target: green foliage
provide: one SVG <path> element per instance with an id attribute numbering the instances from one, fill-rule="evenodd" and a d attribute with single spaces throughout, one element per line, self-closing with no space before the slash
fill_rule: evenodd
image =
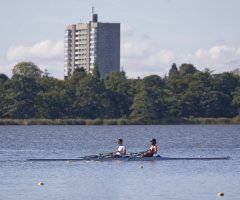
<path id="1" fill-rule="evenodd" d="M 49 119 L 23 119 L 25 120 L 17 119 L 0 119 L 0 125 L 91 125 L 128 125 L 139 124 L 138 122 L 124 119 L 120 119 L 116 120 L 112 119 L 104 119 L 106 120 L 98 119 L 94 120 L 74 119 L 57 119 L 53 120 Z M 175 118 L 173 117 L 164 119 L 159 122 L 154 122 L 154 121 L 150 124 L 199 124 L 203 125 L 208 124 L 217 124 L 221 125 L 230 124 L 240 124 L 240 117 L 236 116 L 238 117 L 230 118 L 198 118 L 192 119 L 182 118 L 184 119 L 179 118 Z"/>
<path id="2" fill-rule="evenodd" d="M 5 82 L 9 79 L 5 74 L 1 73 L 0 74 L 0 82 Z"/>
<path id="3" fill-rule="evenodd" d="M 158 118 L 157 107 L 154 103 L 150 96 L 148 96 L 147 92 L 143 91 L 135 96 L 133 104 L 130 109 L 133 110 L 131 114 L 130 113 L 130 118 L 135 122 L 141 124 L 150 124 L 153 122 L 151 121 L 156 121 Z"/>
<path id="4" fill-rule="evenodd" d="M 232 73 L 228 72 L 223 72 L 225 73 L 219 74 L 214 75 L 214 77 L 213 88 L 218 91 L 220 91 L 226 94 L 231 96 L 235 89 L 235 88 L 239 86 L 239 76 L 237 76 Z"/>
<path id="5" fill-rule="evenodd" d="M 78 72 L 86 72 L 84 68 L 82 67 L 79 68 L 78 66 L 74 71 L 73 74 L 77 73 Z"/>
<path id="6" fill-rule="evenodd" d="M 187 63 L 183 64 L 179 67 L 179 74 L 183 75 L 192 74 L 196 73 L 198 70 L 191 64 L 185 64 Z"/>
<path id="7" fill-rule="evenodd" d="M 233 99 L 232 104 L 238 106 L 240 106 L 240 86 L 236 87 L 235 91 L 232 93 L 234 98 Z"/>
<path id="8" fill-rule="evenodd" d="M 12 71 L 14 77 L 14 75 L 26 76 L 34 78 L 38 80 L 39 79 L 42 77 L 42 73 L 43 73 L 34 63 L 30 62 L 23 62 L 19 63 L 14 67 Z"/>
<path id="9" fill-rule="evenodd" d="M 232 119 L 231 120 L 231 124 L 240 124 L 240 116 L 237 116 Z"/>
<path id="10" fill-rule="evenodd" d="M 173 63 L 171 69 L 169 71 L 169 78 L 172 78 L 180 74 L 179 73 L 179 72 L 177 67 L 175 63 Z"/>
<path id="11" fill-rule="evenodd" d="M 3 102 L 3 112 L 4 112 L 3 116 L 5 117 L 14 118 L 18 119 L 31 118 L 35 116 L 36 109 L 35 108 L 36 101 L 36 97 L 38 89 L 35 78 L 29 77 L 16 74 L 12 77 L 11 81 L 8 81 L 5 86 L 9 89 L 7 91 L 5 94 Z"/>
<path id="12" fill-rule="evenodd" d="M 156 121 L 162 118 L 165 114 L 165 93 L 164 91 L 165 83 L 159 76 L 155 75 L 150 75 L 152 76 L 145 77 L 140 84 L 139 91 L 139 93 L 135 96 L 132 107 L 130 108 L 133 110 L 130 116 L 132 119 L 138 122 L 142 123 L 149 124 L 153 121 Z"/>
<path id="13" fill-rule="evenodd" d="M 225 118 L 197 118 L 194 120 L 195 124 L 200 124 L 204 125 L 208 124 L 212 125 L 216 124 L 220 125 L 231 124 L 231 119 Z"/>
<path id="14" fill-rule="evenodd" d="M 236 106 L 236 109 L 237 107 L 239 118 L 240 116 L 240 86 L 236 87 L 236 88 L 234 92 L 232 92 L 233 96 L 232 105 L 235 106 Z"/>
<path id="15" fill-rule="evenodd" d="M 95 62 L 94 64 L 94 67 L 92 73 L 94 77 L 100 79 L 100 74 L 98 66 Z"/>
<path id="16" fill-rule="evenodd" d="M 129 120 L 125 119 L 119 119 L 118 121 L 118 125 L 129 125 L 130 124 Z"/>
<path id="17" fill-rule="evenodd" d="M 104 117 L 106 113 L 107 109 L 107 96 L 106 91 L 104 85 L 104 83 L 90 74 L 87 75 L 87 76 L 79 81 L 77 86 L 76 89 L 76 101 L 77 117 L 94 119 L 98 117 Z"/>
<path id="18" fill-rule="evenodd" d="M 5 83 L 5 79 L 4 78 L 0 78 L 0 119 L 2 117 L 4 112 L 3 109 L 3 103 L 6 91 L 4 87 Z"/>
<path id="19" fill-rule="evenodd" d="M 198 117 L 231 117 L 236 116 L 237 112 L 236 111 L 231 104 L 233 98 L 230 94 L 233 90 L 239 83 L 237 78 L 230 73 L 226 74 L 214 74 L 208 69 L 206 69 L 202 72 L 198 71 L 193 74 L 187 74 L 184 76 L 179 76 L 172 79 L 168 79 L 167 84 L 167 88 L 168 96 L 167 100 L 169 104 L 170 115 L 174 115 L 178 117 L 187 117 L 191 116 Z M 226 83 L 225 85 L 223 79 Z"/>
<path id="20" fill-rule="evenodd" d="M 54 119 L 63 117 L 65 109 L 64 104 L 65 103 L 63 99 L 64 92 L 65 92 L 63 83 L 51 77 L 45 77 L 40 81 L 39 86 L 40 86 L 39 91 L 37 94 L 37 109 L 38 107 L 37 117 L 40 118 Z"/>
<path id="21" fill-rule="evenodd" d="M 97 119 L 91 120 L 86 120 L 86 125 L 103 125 L 103 120 L 98 118 Z"/>
<path id="22" fill-rule="evenodd" d="M 130 95 L 129 96 L 130 91 L 130 87 L 128 83 L 127 84 L 127 79 L 124 72 L 112 72 L 107 76 L 105 77 L 104 81 L 104 85 L 107 90 L 108 98 L 108 117 L 113 118 L 120 118 L 125 115 L 129 115 L 130 113 L 129 107 L 131 106 L 132 102 Z"/>
<path id="23" fill-rule="evenodd" d="M 0 118 L 4 119 L 0 124 L 23 124 L 27 125 L 36 124 L 87 125 L 100 125 L 104 124 L 109 125 L 144 124 L 211 124 L 215 123 L 219 124 L 238 123 L 240 116 L 240 75 L 239 70 L 218 74 L 214 74 L 209 68 L 202 71 L 197 70 L 192 64 L 182 64 L 178 70 L 176 64 L 171 65 L 168 77 L 162 78 L 157 75 L 151 75 L 141 79 L 127 79 L 124 71 L 120 72 L 113 72 L 106 76 L 104 80 L 100 80 L 98 73 L 88 74 L 81 69 L 75 71 L 74 75 L 69 80 L 61 81 L 50 76 L 47 71 L 42 75 L 41 70 L 34 64 L 30 62 L 23 62 L 16 65 L 13 70 L 13 75 L 10 80 L 5 74 L 0 74 Z"/>
<path id="24" fill-rule="evenodd" d="M 109 120 L 104 120 L 103 125 L 118 125 L 118 120 L 114 119 L 107 119 Z"/>
<path id="25" fill-rule="evenodd" d="M 80 80 L 86 77 L 88 75 L 84 72 L 77 72 L 73 74 L 73 75 L 69 80 L 64 82 L 65 88 L 66 89 L 62 91 L 62 95 L 65 109 L 65 114 L 67 117 L 68 118 L 75 118 L 79 116 L 77 114 L 78 110 L 78 102 L 75 100 L 77 99 L 76 94 L 76 88 Z"/>

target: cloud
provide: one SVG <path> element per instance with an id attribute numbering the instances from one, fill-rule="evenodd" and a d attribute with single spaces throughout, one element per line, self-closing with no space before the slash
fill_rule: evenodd
<path id="1" fill-rule="evenodd" d="M 126 72 L 129 78 L 135 78 L 139 76 L 144 77 L 153 74 L 157 74 L 161 76 L 167 75 L 172 64 L 175 63 L 179 66 L 184 63 L 190 63 L 194 65 L 199 70 L 203 70 L 207 68 L 215 71 L 215 73 L 221 73 L 227 71 L 231 71 L 235 69 L 240 68 L 240 47 L 236 47 L 224 46 L 221 45 L 212 47 L 208 49 L 201 48 L 191 54 L 177 55 L 174 51 L 166 50 L 155 51 L 155 48 L 151 47 L 152 45 L 145 43 L 127 43 L 122 46 L 122 55 L 121 64 Z"/>
<path id="2" fill-rule="evenodd" d="M 133 35 L 133 31 L 132 26 L 125 24 L 121 24 L 121 36 L 124 37 L 128 37 Z"/>
<path id="3" fill-rule="evenodd" d="M 131 43 L 126 43 L 121 45 L 121 57 L 130 59 L 134 59 L 143 58 L 152 54 L 150 53 L 153 52 L 153 49 L 151 45 L 147 43 L 137 43 L 129 42 Z"/>
<path id="4" fill-rule="evenodd" d="M 155 66 L 157 64 L 164 64 L 162 65 L 168 64 L 174 60 L 175 59 L 175 55 L 174 52 L 166 50 L 163 50 L 159 52 L 159 53 L 151 55 L 146 61 L 146 64 L 148 64 L 152 66 Z"/>
<path id="5" fill-rule="evenodd" d="M 29 61 L 33 62 L 44 72 L 45 69 L 51 74 L 49 75 L 59 79 L 63 79 L 63 69 L 63 59 L 56 61 L 57 60 L 40 61 L 36 62 L 35 60 L 30 59 L 25 61 Z M 13 69 L 15 65 L 19 64 L 18 63 L 23 61 L 25 60 L 18 61 L 20 62 L 10 62 L 8 61 L 0 60 L 0 74 L 2 73 L 7 75 L 10 79 L 12 75 L 12 69 Z"/>
<path id="6" fill-rule="evenodd" d="M 1 60 L 0 58 L 0 75 L 2 73 L 8 76 L 9 77 L 11 77 L 11 74 L 12 66 L 15 66 L 10 63 L 4 60 Z"/>
<path id="7" fill-rule="evenodd" d="M 206 68 L 211 68 L 209 69 L 214 70 L 218 73 L 220 73 L 226 71 L 230 71 L 240 67 L 240 47 L 233 47 L 218 45 L 220 46 L 215 46 L 211 48 L 207 49 L 201 48 L 197 50 L 194 54 L 186 55 L 182 55 L 179 60 L 181 60 L 185 62 L 191 63 L 198 67 L 201 71 L 202 70 Z"/>
<path id="8" fill-rule="evenodd" d="M 25 46 L 21 45 L 15 46 L 10 46 L 7 52 L 7 60 L 11 62 L 15 61 L 30 60 L 28 59 L 40 60 L 59 59 L 61 56 L 63 60 L 64 50 L 64 46 L 63 41 L 59 41 L 55 42 L 48 40 L 44 40 L 44 41 L 34 44 L 36 45 L 30 46 Z"/>
<path id="9" fill-rule="evenodd" d="M 61 80 L 65 79 L 64 78 L 64 66 L 63 59 L 59 59 L 61 60 L 55 60 L 42 62 L 36 63 L 41 70 L 44 71 L 46 69 L 50 75 L 51 76 L 52 76 Z"/>
<path id="10" fill-rule="evenodd" d="M 34 62 L 43 72 L 46 68 L 52 77 L 53 76 L 56 78 L 63 79 L 64 57 L 64 45 L 63 41 L 56 41 L 56 42 L 49 40 L 46 40 L 39 42 L 31 46 L 27 46 L 21 45 L 14 46 L 14 45 L 9 47 L 7 53 L 6 60 L 0 60 L 0 73 L 4 73 L 8 76 L 11 77 L 12 74 L 11 71 L 17 63 L 19 63 L 25 61 L 29 61 Z"/>
<path id="11" fill-rule="evenodd" d="M 179 66 L 183 63 L 191 63 L 199 70 L 203 70 L 206 68 L 213 70 L 217 73 L 221 73 L 225 71 L 231 71 L 240 67 L 240 47 L 223 46 L 221 45 L 208 48 L 200 48 L 190 54 L 178 55 L 173 51 L 165 49 L 159 49 L 153 44 L 146 42 L 130 42 L 121 44 L 121 65 L 129 78 L 136 78 L 139 76 L 142 78 L 149 75 L 156 74 L 162 77 L 167 74 L 173 62 Z M 17 46 L 10 46 L 8 50 L 6 59 L 0 59 L 0 73 L 4 73 L 11 78 L 11 71 L 16 64 L 23 61 L 33 61 L 43 72 L 46 68 L 52 77 L 63 79 L 64 57 L 64 46 L 63 41 L 55 41 L 45 40 L 30 46 L 19 45 Z"/>

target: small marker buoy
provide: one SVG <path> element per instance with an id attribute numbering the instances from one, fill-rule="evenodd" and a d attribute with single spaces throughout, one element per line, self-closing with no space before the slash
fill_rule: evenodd
<path id="1" fill-rule="evenodd" d="M 38 185 L 44 185 L 44 183 L 43 182 L 39 182 Z"/>
<path id="2" fill-rule="evenodd" d="M 224 196 L 224 193 L 220 192 L 219 194 L 218 192 L 218 196 Z"/>
<path id="3" fill-rule="evenodd" d="M 201 157 L 201 155 L 197 156 L 200 157 Z"/>
<path id="4" fill-rule="evenodd" d="M 35 162 L 31 162 L 29 163 L 33 163 Z"/>
<path id="5" fill-rule="evenodd" d="M 138 168 L 143 168 L 143 166 L 141 166 Z"/>

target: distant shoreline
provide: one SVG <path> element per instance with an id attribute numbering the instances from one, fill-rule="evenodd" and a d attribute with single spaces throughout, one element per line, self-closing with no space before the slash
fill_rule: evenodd
<path id="1" fill-rule="evenodd" d="M 238 117 L 232 118 L 186 118 L 182 119 L 176 118 L 164 119 L 157 121 L 153 121 L 149 123 L 140 122 L 128 119 L 53 119 L 55 120 L 47 119 L 0 119 L 0 125 L 229 125 L 240 124 L 240 117 L 236 116 Z"/>

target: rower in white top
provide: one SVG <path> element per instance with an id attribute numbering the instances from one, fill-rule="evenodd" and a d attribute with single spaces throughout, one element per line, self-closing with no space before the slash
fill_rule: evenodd
<path id="1" fill-rule="evenodd" d="M 108 156 L 111 157 L 121 157 L 125 155 L 126 155 L 126 148 L 123 144 L 122 145 L 123 141 L 120 137 L 118 140 L 118 144 L 119 146 L 117 151 L 114 151 L 116 155 Z"/>

